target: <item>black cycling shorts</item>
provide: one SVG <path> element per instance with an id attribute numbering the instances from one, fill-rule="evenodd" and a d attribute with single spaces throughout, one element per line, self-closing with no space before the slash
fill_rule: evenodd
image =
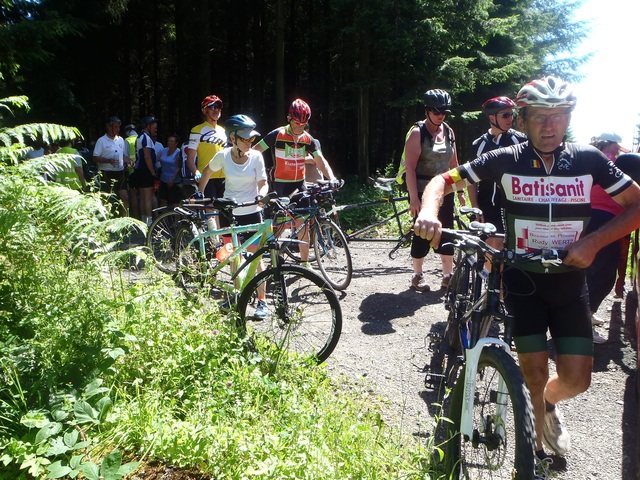
<path id="1" fill-rule="evenodd" d="M 241 226 L 244 225 L 248 225 L 260 223 L 263 223 L 262 211 L 244 215 L 234 215 L 233 217 L 236 224 Z M 248 239 L 256 232 L 254 231 L 250 231 L 238 235 L 238 237 L 240 244 L 244 243 Z M 223 215 L 219 215 L 219 223 L 221 228 L 229 227 L 230 223 L 228 219 Z M 256 245 L 260 242 L 255 242 L 254 245 Z M 229 234 L 228 241 L 230 241 L 230 236 Z M 223 237 L 227 238 L 227 234 Z"/>
<path id="2" fill-rule="evenodd" d="M 443 228 L 453 228 L 454 196 L 454 194 L 449 194 L 444 197 L 443 202 L 438 212 L 438 219 L 441 223 Z M 430 242 L 414 234 L 411 247 L 411 257 L 418 259 L 423 258 L 428 254 L 430 246 Z M 442 255 L 453 255 L 453 246 L 449 246 L 444 247 L 440 246 L 433 251 Z M 422 192 L 419 193 L 419 198 L 422 198 Z"/>
<path id="3" fill-rule="evenodd" d="M 225 178 L 210 178 L 205 188 L 204 193 L 204 197 L 212 199 L 220 198 L 224 198 L 225 186 Z"/>
<path id="4" fill-rule="evenodd" d="M 503 274 L 504 298 L 509 314 L 514 317 L 513 326 L 514 341 L 519 354 L 547 351 L 547 330 L 550 334 L 558 354 L 593 355 L 592 329 L 585 276 L 584 270 L 578 270 L 554 274 L 534 273 L 508 267 Z"/>

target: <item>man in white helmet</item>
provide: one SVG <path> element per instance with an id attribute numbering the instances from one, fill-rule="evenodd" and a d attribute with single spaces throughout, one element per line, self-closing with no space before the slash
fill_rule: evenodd
<path id="1" fill-rule="evenodd" d="M 516 99 L 519 129 L 527 135 L 529 141 L 489 152 L 472 161 L 433 179 L 424 192 L 421 209 L 414 228 L 415 233 L 436 246 L 440 243 L 441 225 L 437 218 L 438 208 L 445 194 L 485 179 L 492 179 L 500 185 L 507 248 L 518 253 L 539 248 L 565 249 L 568 253 L 562 265 L 547 267 L 537 263 L 506 270 L 503 276 L 505 301 L 510 314 L 514 316 L 513 333 L 520 365 L 530 391 L 535 414 L 536 457 L 548 465 L 542 441 L 559 456 L 565 455 L 571 444 L 556 404 L 588 390 L 591 379 L 593 345 L 591 324 L 584 270 L 589 266 L 599 249 L 640 226 L 640 188 L 594 147 L 564 143 L 576 99 L 569 84 L 551 76 L 529 82 L 520 90 Z M 583 235 L 591 214 L 590 193 L 592 184 L 598 184 L 625 209 L 621 214 L 592 234 Z M 551 334 L 556 353 L 556 374 L 550 376 L 546 331 Z"/>

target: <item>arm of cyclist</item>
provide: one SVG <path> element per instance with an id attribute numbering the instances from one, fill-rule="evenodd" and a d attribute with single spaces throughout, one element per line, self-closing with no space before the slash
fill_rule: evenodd
<path id="1" fill-rule="evenodd" d="M 409 196 L 409 206 L 411 215 L 416 218 L 421 210 L 421 200 L 419 196 L 416 173 L 417 164 L 422 149 L 420 141 L 420 130 L 415 126 L 407 138 L 405 145 L 405 180 L 407 189 Z"/>
<path id="2" fill-rule="evenodd" d="M 201 176 L 198 185 L 200 192 L 204 193 L 207 184 L 209 180 L 213 173 L 219 171 L 223 169 L 224 161 L 224 155 L 223 151 L 219 151 L 221 152 L 216 153 L 209 163 L 206 166 L 201 173 Z"/>
<path id="3" fill-rule="evenodd" d="M 453 145 L 453 154 L 450 160 L 449 171 L 459 166 L 458 158 L 457 153 L 457 149 L 455 143 Z M 459 202 L 461 206 L 466 206 L 466 199 L 464 195 L 464 190 L 461 189 L 456 192 Z"/>
<path id="4" fill-rule="evenodd" d="M 438 175 L 431 180 L 424 191 L 422 199 L 422 205 L 414 225 L 414 234 L 429 241 L 434 248 L 439 245 L 442 228 L 441 222 L 438 219 L 438 211 L 446 194 L 451 193 L 454 189 L 451 185 L 446 183 L 443 175 Z M 466 186 L 465 180 L 461 180 L 455 184 L 456 190 L 460 190 Z"/>
<path id="5" fill-rule="evenodd" d="M 603 247 L 636 229 L 640 228 L 640 188 L 637 183 L 632 183 L 628 188 L 612 198 L 624 208 L 623 212 L 609 221 L 596 231 L 581 238 L 567 247 L 568 254 L 564 261 L 565 264 L 581 268 L 587 268 L 592 262 L 597 252 Z"/>
<path id="6" fill-rule="evenodd" d="M 157 175 L 151 153 L 152 149 L 151 147 L 145 147 L 143 150 L 143 157 L 146 164 L 148 170 L 151 174 L 151 175 L 155 177 Z"/>
<path id="7" fill-rule="evenodd" d="M 314 163 L 327 179 L 332 180 L 337 180 L 330 166 L 326 159 L 320 151 L 314 158 Z"/>

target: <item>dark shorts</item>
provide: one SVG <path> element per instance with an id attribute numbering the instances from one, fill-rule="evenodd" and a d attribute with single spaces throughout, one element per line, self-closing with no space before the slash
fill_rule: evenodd
<path id="1" fill-rule="evenodd" d="M 247 225 L 259 223 L 263 222 L 262 212 L 255 212 L 255 213 L 244 215 L 234 215 L 234 220 L 237 225 Z M 223 215 L 219 215 L 219 223 L 221 228 L 229 227 L 230 225 L 229 219 Z M 255 233 L 255 231 L 251 231 L 238 235 L 240 243 L 243 243 Z"/>
<path id="2" fill-rule="evenodd" d="M 125 173 L 125 169 L 120 171 L 100 171 L 101 191 L 108 193 L 115 192 L 128 189 L 127 181 L 127 177 Z"/>
<path id="3" fill-rule="evenodd" d="M 157 196 L 159 200 L 167 200 L 168 204 L 173 205 L 179 203 L 183 199 L 182 195 L 182 191 L 179 185 L 174 184 L 170 186 L 165 182 L 161 181 L 157 192 Z"/>
<path id="4" fill-rule="evenodd" d="M 291 196 L 295 192 L 301 192 L 306 191 L 306 181 L 288 182 L 279 182 L 275 181 L 274 186 L 275 192 L 281 197 L 287 197 Z"/>
<path id="5" fill-rule="evenodd" d="M 154 187 L 155 177 L 151 175 L 151 172 L 147 169 L 145 164 L 145 166 L 139 166 L 130 176 L 130 187 L 133 189 L 141 189 L 152 188 Z"/>
<path id="6" fill-rule="evenodd" d="M 214 178 L 209 180 L 204 191 L 204 197 L 212 199 L 220 198 L 224 198 L 225 186 L 225 178 Z"/>
<path id="7" fill-rule="evenodd" d="M 442 205 L 438 212 L 438 218 L 441 223 L 443 228 L 453 228 L 454 196 L 454 194 L 449 194 L 444 197 Z M 411 257 L 418 259 L 423 258 L 428 254 L 430 247 L 430 242 L 414 234 L 411 247 Z M 440 246 L 433 251 L 442 255 L 453 255 L 453 246 L 448 246 L 444 247 Z M 422 198 L 422 192 L 420 192 L 418 197 Z"/>
<path id="8" fill-rule="evenodd" d="M 571 271 L 564 273 L 550 274 L 526 272 L 515 268 L 507 268 L 503 274 L 504 298 L 509 313 L 514 317 L 513 328 L 514 341 L 519 353 L 533 353 L 547 350 L 547 331 L 550 332 L 557 353 L 564 354 L 593 355 L 592 329 L 584 270 Z"/>

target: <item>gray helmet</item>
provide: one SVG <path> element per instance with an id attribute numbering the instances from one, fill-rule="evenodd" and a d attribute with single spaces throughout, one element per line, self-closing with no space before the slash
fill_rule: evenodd
<path id="1" fill-rule="evenodd" d="M 225 123 L 225 129 L 228 134 L 233 133 L 246 139 L 261 135 L 253 129 L 256 127 L 256 123 L 249 117 L 243 114 L 238 114 L 230 117 Z"/>
<path id="2" fill-rule="evenodd" d="M 436 109 L 441 112 L 451 113 L 451 105 L 452 107 L 451 97 L 449 93 L 443 90 L 439 89 L 433 89 L 425 92 L 424 96 L 424 100 L 425 108 L 430 109 Z"/>

